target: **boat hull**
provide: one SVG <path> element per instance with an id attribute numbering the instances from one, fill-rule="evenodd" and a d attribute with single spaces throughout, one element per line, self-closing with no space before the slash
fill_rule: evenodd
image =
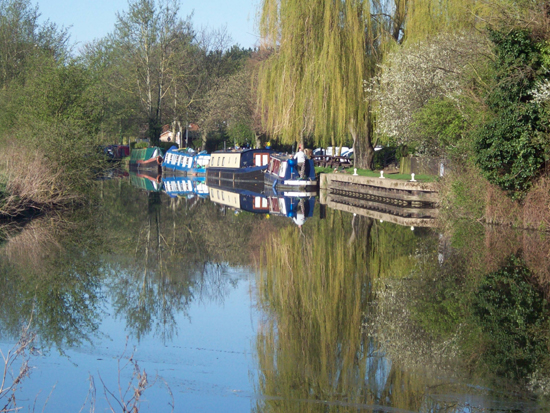
<path id="1" fill-rule="evenodd" d="M 260 167 L 240 168 L 224 168 L 208 167 L 206 170 L 206 174 L 207 182 L 225 181 L 227 186 L 228 182 L 264 182 L 264 173 L 267 166 L 258 166 Z"/>

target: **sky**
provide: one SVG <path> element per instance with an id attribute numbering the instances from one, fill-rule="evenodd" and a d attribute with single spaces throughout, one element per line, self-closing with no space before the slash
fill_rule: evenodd
<path id="1" fill-rule="evenodd" d="M 71 36 L 71 43 L 75 43 L 82 44 L 105 36 L 113 31 L 116 20 L 116 12 L 128 11 L 128 0 L 33 0 L 38 6 L 42 21 L 49 20 L 60 26 L 68 28 Z M 259 0 L 181 0 L 180 7 L 180 15 L 183 19 L 194 11 L 192 22 L 196 30 L 205 27 L 212 29 L 218 29 L 226 26 L 228 32 L 231 36 L 234 44 L 238 44 L 242 47 L 253 47 L 257 42 L 255 18 Z"/>

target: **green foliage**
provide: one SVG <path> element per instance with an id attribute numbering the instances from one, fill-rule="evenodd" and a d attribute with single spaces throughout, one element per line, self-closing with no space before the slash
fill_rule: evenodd
<path id="1" fill-rule="evenodd" d="M 131 146 L 132 149 L 144 149 L 149 147 L 149 143 L 147 142 L 134 142 L 136 143 L 132 143 Z"/>
<path id="2" fill-rule="evenodd" d="M 465 127 L 465 119 L 457 107 L 456 102 L 444 97 L 438 97 L 432 99 L 423 107 L 413 115 L 413 122 L 411 126 L 413 136 L 411 143 L 418 145 L 420 151 L 427 154 L 436 155 L 446 152 L 452 152 L 457 146 L 462 138 Z"/>
<path id="3" fill-rule="evenodd" d="M 531 186 L 532 180 L 537 176 L 544 164 L 545 137 L 542 130 L 546 128 L 546 120 L 541 119 L 540 108 L 531 103 L 512 105 L 502 109 L 496 118 L 482 126 L 477 132 L 475 144 L 476 162 L 489 182 L 493 183 L 510 192 L 514 197 L 518 197 Z"/>
<path id="4" fill-rule="evenodd" d="M 324 146 L 338 144 L 351 135 L 354 141 L 357 166 L 372 168 L 373 140 L 373 106 L 363 82 L 370 80 L 377 72 L 379 63 L 386 47 L 399 39 L 404 21 L 405 3 L 400 1 L 387 2 L 358 0 L 313 2 L 305 0 L 293 1 L 263 0 L 260 21 L 261 35 L 267 45 L 273 52 L 270 57 L 263 61 L 259 73 L 259 101 L 267 131 L 284 143 L 300 142 L 307 136 L 313 136 L 316 142 Z"/>
<path id="5" fill-rule="evenodd" d="M 531 38 L 531 33 L 526 30 L 515 29 L 509 32 L 504 32 L 489 30 L 489 36 L 495 47 L 496 58 L 494 63 L 495 77 L 495 86 L 486 98 L 486 102 L 492 110 L 496 111 L 508 108 L 520 102 L 525 103 L 531 100 L 531 92 L 537 79 L 548 75 L 548 71 L 544 66 L 540 46 Z"/>
<path id="6" fill-rule="evenodd" d="M 461 173 L 453 175 L 445 181 L 448 184 L 442 189 L 441 196 L 442 201 L 440 206 L 443 220 L 448 221 L 453 225 L 459 220 L 463 219 L 475 221 L 480 220 L 485 216 L 486 205 L 487 201 L 486 196 L 486 182 L 479 174 L 478 170 L 474 168 L 469 168 Z"/>
<path id="7" fill-rule="evenodd" d="M 242 146 L 248 144 L 253 148 L 255 144 L 255 135 L 253 131 L 248 124 L 242 122 L 238 122 L 227 129 L 227 134 L 229 138 L 231 143 L 236 143 Z"/>
<path id="8" fill-rule="evenodd" d="M 0 0 L 0 87 L 4 87 L 14 80 L 21 80 L 21 75 L 26 72 L 34 57 L 39 54 L 59 60 L 67 53 L 66 44 L 68 38 L 67 31 L 58 29 L 55 25 L 48 22 L 39 25 L 39 14 L 37 5 L 33 7 L 29 0 Z"/>
<path id="9" fill-rule="evenodd" d="M 472 311 L 474 319 L 481 327 L 487 347 L 483 358 L 490 371 L 512 378 L 524 378 L 535 370 L 543 357 L 548 358 L 548 352 L 545 334 L 548 330 L 548 303 L 544 298 L 542 292 L 532 284 L 532 275 L 521 259 L 512 254 L 501 269 L 485 276 L 481 282 L 472 302 Z"/>
<path id="10" fill-rule="evenodd" d="M 547 116 L 542 111 L 541 107 L 532 102 L 531 92 L 537 80 L 547 77 L 549 71 L 544 67 L 540 48 L 525 30 L 513 30 L 509 32 L 489 31 L 491 38 L 495 45 L 496 59 L 494 64 L 495 76 L 495 85 L 486 98 L 486 103 L 495 113 L 494 118 L 490 120 L 473 132 L 475 160 L 488 180 L 506 190 L 514 197 L 520 197 L 530 187 L 533 180 L 539 173 L 544 163 L 545 138 L 548 128 Z"/>

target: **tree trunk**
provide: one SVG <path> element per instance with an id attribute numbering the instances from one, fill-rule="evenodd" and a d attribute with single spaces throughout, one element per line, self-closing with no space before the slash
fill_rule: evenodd
<path id="1" fill-rule="evenodd" d="M 354 163 L 356 168 L 372 170 L 374 169 L 374 156 L 373 133 L 373 123 L 370 114 L 367 114 L 366 119 L 366 129 L 364 137 L 359 137 L 356 128 L 353 127 L 353 123 L 350 127 L 350 131 L 352 135 L 354 144 Z"/>
<path id="2" fill-rule="evenodd" d="M 357 168 L 373 170 L 374 166 L 374 148 L 370 137 L 368 134 L 363 138 L 359 138 L 356 134 L 352 133 L 353 140 L 354 158 L 354 166 Z"/>

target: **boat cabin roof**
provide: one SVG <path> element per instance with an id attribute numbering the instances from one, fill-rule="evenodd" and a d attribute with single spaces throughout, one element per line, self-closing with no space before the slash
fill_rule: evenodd
<path id="1" fill-rule="evenodd" d="M 268 164 L 272 150 L 262 149 L 246 149 L 244 150 L 230 150 L 213 152 L 211 155 L 210 167 L 223 168 L 241 168 L 263 166 Z"/>

